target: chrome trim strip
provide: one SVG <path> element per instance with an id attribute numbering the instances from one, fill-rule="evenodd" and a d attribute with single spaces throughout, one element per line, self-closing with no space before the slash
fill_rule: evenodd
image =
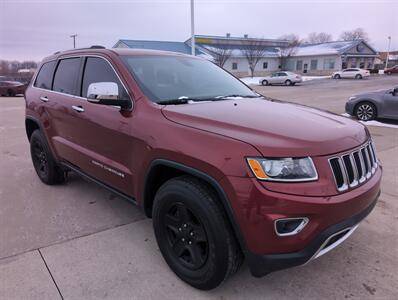
<path id="1" fill-rule="evenodd" d="M 364 160 L 361 149 L 359 149 L 358 152 L 358 157 L 359 157 L 362 170 L 362 176 L 359 181 L 361 183 L 363 183 L 366 179 L 366 170 Z"/>
<path id="2" fill-rule="evenodd" d="M 274 221 L 274 229 L 277 235 L 282 237 L 285 236 L 290 236 L 295 235 L 302 231 L 307 224 L 309 223 L 309 219 L 306 217 L 296 217 L 294 218 L 284 218 L 278 219 Z M 277 230 L 277 226 L 276 226 L 278 221 L 282 221 L 284 220 L 302 220 L 300 224 L 298 225 L 296 229 L 288 233 L 279 233 Z"/>
<path id="3" fill-rule="evenodd" d="M 362 149 L 365 153 L 365 158 L 368 165 L 368 170 L 369 170 L 366 175 L 367 180 L 368 179 L 370 178 L 372 174 L 371 169 L 371 164 L 368 152 L 366 146 L 362 148 L 361 151 L 362 153 Z"/>
<path id="4" fill-rule="evenodd" d="M 346 190 L 348 189 L 348 185 L 346 171 L 341 161 L 343 159 L 340 157 L 333 157 L 329 159 L 328 158 L 328 162 L 332 172 L 334 181 L 336 186 L 337 190 L 341 192 Z M 337 180 L 336 182 L 336 177 L 331 164 L 331 160 L 334 160 L 332 159 L 337 159 L 340 167 L 343 178 L 343 183 L 341 187 L 338 187 Z"/>
<path id="5" fill-rule="evenodd" d="M 309 261 L 318 258 L 323 255 L 332 250 L 338 246 L 343 242 L 356 230 L 359 225 L 360 224 L 354 225 L 356 226 L 346 228 L 332 235 L 327 239 L 325 241 L 318 250 Z M 332 244 L 325 248 L 324 248 L 332 238 L 341 233 L 345 231 L 347 231 L 347 233 L 342 237 Z"/>
<path id="6" fill-rule="evenodd" d="M 358 179 L 358 172 L 357 168 L 353 155 L 353 153 L 350 153 L 349 156 L 350 161 L 352 166 L 354 175 L 354 179 L 352 183 L 350 183 L 350 187 L 354 187 L 358 185 L 359 184 Z"/>

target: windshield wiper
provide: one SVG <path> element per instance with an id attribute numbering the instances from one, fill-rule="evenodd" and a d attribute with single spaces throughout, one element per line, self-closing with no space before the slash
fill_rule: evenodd
<path id="1" fill-rule="evenodd" d="M 171 105 L 176 104 L 174 105 L 183 104 L 187 104 L 190 99 L 184 98 L 180 99 L 174 99 L 162 100 L 155 102 L 158 104 L 167 105 Z"/>
<path id="2" fill-rule="evenodd" d="M 259 95 L 245 95 L 235 94 L 231 94 L 229 95 L 224 95 L 215 97 L 215 99 L 219 99 L 234 98 L 259 98 L 263 96 Z"/>

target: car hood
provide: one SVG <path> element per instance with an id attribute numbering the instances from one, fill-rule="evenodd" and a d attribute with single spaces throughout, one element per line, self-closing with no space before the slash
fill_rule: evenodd
<path id="1" fill-rule="evenodd" d="M 368 132 L 362 124 L 353 120 L 323 111 L 295 104 L 259 98 L 251 99 L 228 100 L 213 102 L 204 102 L 182 105 L 166 105 L 162 110 L 165 117 L 173 122 L 225 136 L 248 143 L 255 147 L 266 157 L 312 156 L 325 155 L 340 152 L 357 146 L 365 142 L 368 138 Z"/>

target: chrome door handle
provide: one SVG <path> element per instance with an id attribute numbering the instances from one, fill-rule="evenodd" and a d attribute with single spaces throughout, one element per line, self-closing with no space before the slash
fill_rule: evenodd
<path id="1" fill-rule="evenodd" d="M 48 102 L 49 100 L 46 96 L 42 96 L 41 95 L 40 100 L 44 102 Z"/>
<path id="2" fill-rule="evenodd" d="M 80 106 L 72 106 L 72 110 L 73 109 L 78 112 L 84 112 L 84 108 Z"/>

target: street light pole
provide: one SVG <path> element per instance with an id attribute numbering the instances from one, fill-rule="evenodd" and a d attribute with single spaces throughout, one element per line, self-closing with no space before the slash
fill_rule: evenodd
<path id="1" fill-rule="evenodd" d="M 391 36 L 388 36 L 388 41 L 389 39 L 387 53 L 386 59 L 385 68 L 388 68 L 388 64 L 389 56 L 391 41 Z"/>
<path id="2" fill-rule="evenodd" d="M 76 40 L 77 34 L 70 35 L 71 38 L 73 38 L 73 47 L 75 50 L 76 46 Z"/>
<path id="3" fill-rule="evenodd" d="M 191 12 L 191 54 L 194 55 L 195 55 L 195 41 L 194 24 L 194 0 L 190 0 Z"/>

